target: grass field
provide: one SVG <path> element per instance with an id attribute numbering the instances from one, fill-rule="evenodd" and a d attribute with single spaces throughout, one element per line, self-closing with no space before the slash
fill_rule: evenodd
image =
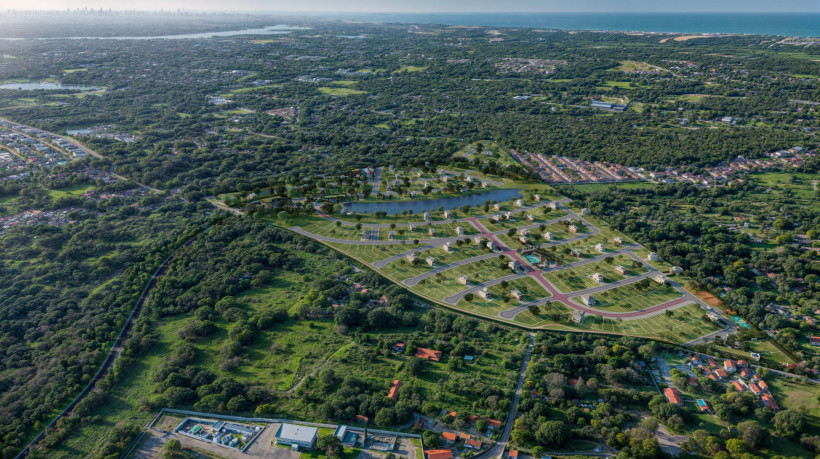
<path id="1" fill-rule="evenodd" d="M 703 310 L 697 305 L 691 304 L 675 310 L 672 317 L 662 313 L 649 318 L 633 320 L 608 319 L 597 317 L 589 317 L 581 324 L 574 324 L 578 328 L 589 330 L 660 338 L 675 342 L 685 342 L 719 329 L 709 321 L 702 320 Z"/>
<path id="2" fill-rule="evenodd" d="M 683 296 L 680 293 L 667 285 L 662 286 L 656 283 L 652 282 L 647 290 L 641 290 L 634 284 L 627 285 L 602 292 L 594 294 L 597 301 L 594 308 L 614 312 L 625 312 L 645 309 Z M 576 297 L 574 300 L 580 302 L 580 298 Z"/>
<path id="3" fill-rule="evenodd" d="M 719 351 L 739 358 L 748 359 L 750 352 L 759 353 L 763 361 L 774 368 L 779 368 L 783 364 L 793 364 L 798 363 L 784 353 L 768 340 L 762 341 L 748 341 L 749 351 L 737 350 L 723 346 L 715 346 Z"/>
<path id="4" fill-rule="evenodd" d="M 581 290 L 598 286 L 603 284 L 594 281 L 591 277 L 594 273 L 599 273 L 603 275 L 605 284 L 621 280 L 627 277 L 634 276 L 647 271 L 642 267 L 637 269 L 631 268 L 633 260 L 625 255 L 618 255 L 614 257 L 614 261 L 611 265 L 605 261 L 601 261 L 563 270 L 555 271 L 547 273 L 543 276 L 560 291 L 566 293 Z M 614 271 L 614 265 L 622 265 L 627 268 L 626 275 L 622 275 Z"/>
<path id="5" fill-rule="evenodd" d="M 530 277 L 525 277 L 509 281 L 508 287 L 504 288 L 499 284 L 489 287 L 491 295 L 491 300 L 486 300 L 475 295 L 472 301 L 461 299 L 458 304 L 458 308 L 469 311 L 489 315 L 495 315 L 499 312 L 519 306 L 525 303 L 549 296 L 549 293 L 536 281 Z M 517 289 L 525 295 L 521 301 L 515 299 L 510 296 L 510 292 Z M 508 301 L 503 301 L 506 296 Z"/>
<path id="6" fill-rule="evenodd" d="M 411 243 L 395 245 L 368 245 L 356 244 L 334 243 L 329 243 L 330 246 L 344 253 L 350 254 L 356 258 L 368 263 L 383 260 L 395 255 L 409 251 L 419 247 Z"/>
<path id="7" fill-rule="evenodd" d="M 69 187 L 51 190 L 47 190 L 48 194 L 56 199 L 57 198 L 77 196 L 81 195 L 86 192 L 96 189 L 95 185 L 87 184 L 77 184 Z"/>
<path id="8" fill-rule="evenodd" d="M 318 89 L 320 93 L 328 95 L 337 96 L 346 96 L 366 94 L 368 92 L 359 90 L 343 87 L 320 87 Z"/>
<path id="9" fill-rule="evenodd" d="M 423 295 L 439 300 L 469 288 L 457 281 L 458 275 L 465 275 L 469 280 L 471 285 L 475 285 L 513 274 L 509 268 L 501 268 L 500 265 L 508 263 L 509 259 L 503 255 L 495 258 L 487 259 L 448 269 L 424 280 L 412 289 Z"/>

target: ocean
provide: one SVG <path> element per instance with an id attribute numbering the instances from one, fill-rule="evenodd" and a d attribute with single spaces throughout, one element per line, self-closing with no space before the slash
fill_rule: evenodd
<path id="1" fill-rule="evenodd" d="M 323 14 L 334 18 L 389 23 L 424 23 L 463 26 L 520 27 L 550 29 L 628 31 L 678 33 L 752 34 L 809 37 L 820 37 L 820 12 L 814 13 L 340 13 L 331 15 Z"/>

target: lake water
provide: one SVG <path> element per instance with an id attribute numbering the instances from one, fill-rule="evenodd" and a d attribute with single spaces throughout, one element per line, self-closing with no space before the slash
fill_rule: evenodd
<path id="1" fill-rule="evenodd" d="M 482 204 L 486 201 L 507 201 L 521 196 L 520 190 L 510 189 L 499 189 L 495 190 L 447 198 L 441 198 L 409 201 L 381 202 L 356 202 L 344 204 L 345 209 L 360 213 L 367 213 L 372 214 L 377 211 L 384 211 L 390 214 L 400 214 L 404 211 L 411 210 L 415 213 L 420 214 L 431 209 L 438 209 L 438 207 L 442 207 L 447 210 L 460 207 L 464 205 L 474 206 L 478 204 Z"/>
<path id="2" fill-rule="evenodd" d="M 98 37 L 88 36 L 33 38 L 35 40 L 62 40 L 66 39 L 75 40 L 88 39 L 111 40 L 148 40 L 171 39 L 193 39 L 219 37 L 227 37 L 243 35 L 267 35 L 286 34 L 294 30 L 304 30 L 310 28 L 306 27 L 285 25 L 275 25 L 262 28 L 256 28 L 239 30 L 215 32 L 208 32 L 185 34 L 154 36 L 104 36 Z M 0 38 L 3 40 L 27 40 L 24 38 Z"/>
<path id="3" fill-rule="evenodd" d="M 464 26 L 515 27 L 574 30 L 639 31 L 643 32 L 753 34 L 811 37 L 820 37 L 820 10 L 803 13 L 340 13 L 328 16 L 339 18 L 375 22 L 400 23 L 422 23 Z"/>
<path id="4" fill-rule="evenodd" d="M 66 90 L 87 91 L 101 89 L 99 88 L 90 86 L 72 85 L 64 85 L 59 83 L 41 82 L 36 82 L 32 83 L 13 83 L 0 85 L 0 89 L 13 90 L 33 91 L 34 90 Z"/>

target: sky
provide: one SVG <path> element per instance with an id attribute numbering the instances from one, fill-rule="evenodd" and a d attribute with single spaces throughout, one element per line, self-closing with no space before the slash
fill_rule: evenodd
<path id="1" fill-rule="evenodd" d="M 15 9 L 32 10 L 60 10 L 82 8 L 108 9 L 167 10 L 183 9 L 191 11 L 260 11 L 283 12 L 383 12 L 388 13 L 411 12 L 459 12 L 468 13 L 491 12 L 694 12 L 805 12 L 820 13 L 820 0 L 789 0 L 776 2 L 769 0 L 550 0 L 243 0 L 141 0 L 0 0 L 0 10 Z"/>

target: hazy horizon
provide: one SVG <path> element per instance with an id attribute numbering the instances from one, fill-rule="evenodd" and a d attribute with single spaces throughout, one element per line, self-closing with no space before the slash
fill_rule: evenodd
<path id="1" fill-rule="evenodd" d="M 272 1 L 256 0 L 234 0 L 231 8 L 226 8 L 224 2 L 216 0 L 128 0 L 124 1 L 110 0 L 75 1 L 55 0 L 10 0 L 2 3 L 2 10 L 48 10 L 55 11 L 88 8 L 99 9 L 153 11 L 169 11 L 178 10 L 210 12 L 281 13 L 323 14 L 344 13 L 572 13 L 807 13 L 820 13 L 820 2 L 813 0 L 796 0 L 774 7 L 770 1 L 756 0 L 731 0 L 719 2 L 704 0 L 693 0 L 684 5 L 679 2 L 644 0 L 578 0 L 571 2 L 556 0 L 539 1 L 527 0 L 510 0 L 503 3 L 501 8 L 497 0 L 419 0 L 412 2 L 393 0 L 364 0 L 342 3 L 331 0 L 305 0 L 296 4 L 279 0 Z"/>

